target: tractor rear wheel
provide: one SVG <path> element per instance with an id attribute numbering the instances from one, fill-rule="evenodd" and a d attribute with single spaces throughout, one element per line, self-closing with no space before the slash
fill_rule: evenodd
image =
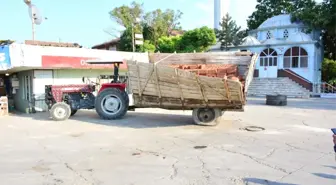
<path id="1" fill-rule="evenodd" d="M 129 104 L 129 98 L 127 93 L 126 92 L 116 88 L 109 88 L 102 91 L 98 94 L 96 98 L 95 105 L 96 111 L 100 117 L 104 119 L 109 120 L 121 119 L 127 112 Z"/>
<path id="2" fill-rule="evenodd" d="M 192 115 L 194 122 L 196 125 L 207 126 L 215 126 L 219 124 L 220 120 L 220 119 L 223 114 L 221 109 L 213 108 L 195 108 L 197 109 L 193 109 Z"/>
<path id="3" fill-rule="evenodd" d="M 71 109 L 69 105 L 63 102 L 60 102 L 53 105 L 50 110 L 50 114 L 53 120 L 58 121 L 62 121 L 66 120 L 70 117 L 71 113 Z"/>

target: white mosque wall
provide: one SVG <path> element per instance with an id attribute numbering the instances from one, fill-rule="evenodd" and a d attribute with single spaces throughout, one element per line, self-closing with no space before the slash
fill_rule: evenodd
<path id="1" fill-rule="evenodd" d="M 292 44 L 290 45 L 286 45 L 268 46 L 273 49 L 277 52 L 278 56 L 278 69 L 285 69 L 284 66 L 284 55 L 287 50 L 293 47 L 301 47 L 307 51 L 308 55 L 308 67 L 306 68 L 287 68 L 311 82 L 316 83 L 321 81 L 321 49 L 316 47 L 315 44 L 300 44 L 296 45 Z M 268 47 L 264 46 L 260 45 L 262 46 L 258 46 L 242 48 L 238 49 L 239 48 L 231 48 L 230 51 L 245 50 L 251 51 L 251 52 L 260 54 L 263 50 L 267 49 Z M 260 60 L 259 58 L 256 65 L 256 69 L 263 69 L 264 67 L 260 65 Z"/>

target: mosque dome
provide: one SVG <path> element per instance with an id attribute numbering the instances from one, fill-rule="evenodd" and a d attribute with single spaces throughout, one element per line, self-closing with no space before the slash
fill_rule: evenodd
<path id="1" fill-rule="evenodd" d="M 260 45 L 260 43 L 255 37 L 251 36 L 248 36 L 243 39 L 243 43 L 240 45 L 245 46 Z"/>
<path id="2" fill-rule="evenodd" d="M 292 42 L 307 42 L 312 41 L 312 38 L 308 35 L 302 32 L 296 32 L 298 33 L 294 33 L 290 35 L 289 34 L 288 40 Z"/>
<path id="3" fill-rule="evenodd" d="M 258 29 L 262 29 L 274 27 L 287 27 L 296 26 L 298 27 L 303 25 L 303 23 L 301 22 L 291 22 L 291 15 L 289 14 L 281 14 L 268 19 L 261 24 Z"/>

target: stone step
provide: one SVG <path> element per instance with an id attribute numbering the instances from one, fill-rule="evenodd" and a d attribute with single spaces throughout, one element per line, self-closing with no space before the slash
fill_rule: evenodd
<path id="1" fill-rule="evenodd" d="M 310 91 L 295 82 L 288 78 L 276 78 L 266 79 L 260 78 L 256 78 L 254 79 L 253 79 L 249 87 L 248 92 L 248 96 L 265 96 L 268 94 L 283 94 L 289 96 L 287 97 L 304 98 L 309 98 L 310 96 Z"/>

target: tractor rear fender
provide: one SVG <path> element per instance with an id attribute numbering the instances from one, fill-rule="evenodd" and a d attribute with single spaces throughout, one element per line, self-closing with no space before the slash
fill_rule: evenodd
<path id="1" fill-rule="evenodd" d="M 104 90 L 108 88 L 117 88 L 121 90 L 121 91 L 125 91 L 126 87 L 126 84 L 124 83 L 105 83 L 107 84 L 102 84 L 102 85 L 98 93 L 99 93 Z"/>

